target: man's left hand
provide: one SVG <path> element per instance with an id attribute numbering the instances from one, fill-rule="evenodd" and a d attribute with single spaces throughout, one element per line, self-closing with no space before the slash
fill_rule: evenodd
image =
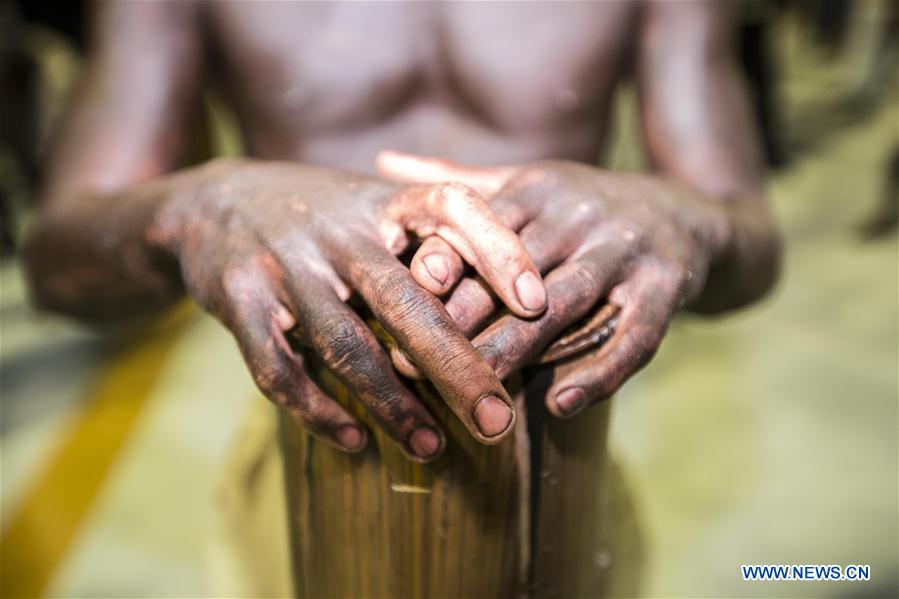
<path id="1" fill-rule="evenodd" d="M 441 160 L 383 151 L 378 158 L 378 169 L 389 178 L 420 182 L 458 181 L 476 189 L 490 199 L 492 208 L 506 225 L 516 231 L 545 279 L 548 307 L 540 317 L 522 318 L 508 312 L 485 326 L 499 305 L 481 279 L 462 277 L 462 259 L 444 240 L 434 237 L 426 239 L 415 255 L 411 268 L 417 282 L 437 295 L 447 295 L 446 308 L 502 378 L 531 362 L 567 328 L 608 302 L 620 309 L 614 336 L 599 350 L 578 358 L 551 386 L 546 397 L 547 408 L 557 416 L 569 416 L 611 395 L 653 357 L 675 311 L 701 296 L 709 270 L 728 245 L 729 221 L 724 205 L 664 179 L 638 173 L 616 173 L 574 162 L 546 161 L 520 167 L 468 167 Z M 425 266 L 436 258 L 453 265 L 451 279 L 435 280 Z M 415 375 L 415 367 L 399 352 L 393 352 L 394 364 L 405 373 Z"/>

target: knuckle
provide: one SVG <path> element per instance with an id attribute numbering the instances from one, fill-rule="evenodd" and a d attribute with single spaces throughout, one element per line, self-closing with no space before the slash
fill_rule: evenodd
<path id="1" fill-rule="evenodd" d="M 435 203 L 433 206 L 434 209 L 448 215 L 464 215 L 479 210 L 480 207 L 486 205 L 475 192 L 465 185 L 457 182 L 450 182 L 442 186 L 438 193 L 432 194 L 432 199 Z"/>
<path id="2" fill-rule="evenodd" d="M 464 352 L 458 351 L 448 351 L 436 360 L 436 369 L 445 376 L 450 379 L 454 379 L 459 376 L 471 376 L 472 372 L 471 368 L 472 364 L 470 358 Z"/>
<path id="3" fill-rule="evenodd" d="M 592 233 L 600 233 L 605 229 L 611 229 L 610 224 L 603 222 L 604 211 L 600 203 L 592 196 L 578 195 L 572 197 L 570 212 L 558 217 L 565 226 L 573 230 L 583 229 Z M 621 232 L 620 236 L 628 244 L 628 237 L 635 237 L 632 231 L 628 236 Z"/>
<path id="4" fill-rule="evenodd" d="M 582 314 L 580 309 L 583 302 L 577 300 L 587 295 L 573 286 L 567 286 L 563 288 L 555 287 L 548 291 L 548 299 L 545 310 L 537 319 L 524 321 L 510 318 L 505 329 L 499 338 L 505 348 L 518 350 L 521 345 L 553 340 L 545 337 L 552 337 L 559 334 L 577 321 Z"/>
<path id="5" fill-rule="evenodd" d="M 645 327 L 635 332 L 632 337 L 632 341 L 628 348 L 631 354 L 629 362 L 633 364 L 634 370 L 641 368 L 650 362 L 657 352 L 661 341 L 661 332 L 654 328 Z"/>
<path id="6" fill-rule="evenodd" d="M 506 189 L 514 192 L 523 193 L 532 197 L 544 197 L 548 194 L 556 194 L 575 191 L 564 176 L 560 176 L 568 169 L 564 163 L 551 160 L 545 160 L 530 164 L 520 169 L 514 177 L 507 185 Z"/>
<path id="7" fill-rule="evenodd" d="M 409 411 L 406 407 L 402 397 L 398 394 L 387 389 L 384 389 L 372 395 L 371 406 L 380 416 L 382 422 L 399 423 L 407 420 Z"/>
<path id="8" fill-rule="evenodd" d="M 632 254 L 637 254 L 647 252 L 650 242 L 650 238 L 643 228 L 632 223 L 618 223 L 613 226 L 613 230 L 617 231 L 617 235 L 624 247 Z"/>
<path id="9" fill-rule="evenodd" d="M 379 370 L 362 374 L 358 383 L 364 387 L 359 389 L 358 399 L 362 402 L 385 430 L 393 430 L 414 419 L 415 406 L 409 402 L 409 397 L 399 385 L 389 376 L 384 376 Z"/>
<path id="10" fill-rule="evenodd" d="M 532 321 L 534 325 L 540 327 L 541 329 L 550 327 L 555 324 L 559 323 L 565 316 L 565 310 L 559 299 L 560 295 L 569 293 L 570 288 L 562 289 L 561 294 L 557 288 L 548 289 L 548 299 L 545 310 L 536 321 Z"/>
<path id="11" fill-rule="evenodd" d="M 577 263 L 571 274 L 573 284 L 577 286 L 578 289 L 588 289 L 592 290 L 598 288 L 601 283 L 595 270 L 582 263 Z"/>
<path id="12" fill-rule="evenodd" d="M 399 297 L 396 302 L 394 315 L 399 326 L 405 330 L 408 327 L 412 329 L 419 327 L 424 327 L 433 324 L 428 316 L 429 308 L 427 299 L 417 292 L 412 293 L 407 293 Z"/>
<path id="13" fill-rule="evenodd" d="M 409 284 L 408 277 L 404 274 L 395 269 L 393 272 L 387 273 L 380 277 L 376 283 L 374 283 L 372 291 L 374 300 L 379 306 L 386 307 L 395 304 L 397 300 L 409 294 Z"/>
<path id="14" fill-rule="evenodd" d="M 675 263 L 666 263 L 663 267 L 659 279 L 660 287 L 670 295 L 675 296 L 683 292 L 689 280 L 692 279 L 692 274 L 682 265 Z"/>
<path id="15" fill-rule="evenodd" d="M 433 324 L 428 317 L 431 312 L 429 304 L 429 297 L 406 273 L 399 273 L 386 276 L 377 285 L 375 292 L 376 301 L 382 306 L 394 326 L 402 328 L 410 326 L 414 323 L 419 323 L 423 326 L 429 324 Z"/>
<path id="16" fill-rule="evenodd" d="M 252 375 L 255 383 L 260 390 L 268 395 L 273 401 L 279 405 L 287 405 L 287 398 L 282 394 L 282 390 L 288 389 L 292 378 L 289 370 L 280 365 L 269 363 L 260 364 L 256 363 L 251 366 Z"/>
<path id="17" fill-rule="evenodd" d="M 534 185 L 545 184 L 549 182 L 553 169 L 558 166 L 551 160 L 547 160 L 531 164 L 524 167 L 519 170 L 516 176 L 516 180 L 527 185 Z"/>
<path id="18" fill-rule="evenodd" d="M 325 330 L 329 331 L 327 339 L 322 340 L 321 349 L 321 356 L 330 367 L 339 370 L 343 370 L 354 365 L 367 358 L 370 353 L 368 344 L 354 323 L 346 319 L 339 318 L 326 323 Z"/>
<path id="19" fill-rule="evenodd" d="M 505 196 L 499 196 L 491 201 L 490 206 L 491 211 L 495 214 L 500 223 L 508 227 L 515 228 L 526 220 L 526 212 L 521 205 L 512 198 Z"/>
<path id="20" fill-rule="evenodd" d="M 660 288 L 679 308 L 687 298 L 693 295 L 693 290 L 702 284 L 702 273 L 697 273 L 690 269 L 682 262 L 675 260 L 666 260 L 659 263 L 659 278 Z"/>
<path id="21" fill-rule="evenodd" d="M 229 298 L 233 300 L 237 300 L 244 299 L 251 295 L 256 285 L 256 277 L 251 267 L 245 264 L 226 266 L 222 272 L 220 278 L 220 286 L 224 294 Z"/>
<path id="22" fill-rule="evenodd" d="M 473 202 L 477 202 L 479 196 L 467 185 L 457 182 L 448 182 L 442 187 L 441 192 L 446 202 L 459 202 L 465 204 L 469 204 Z"/>
<path id="23" fill-rule="evenodd" d="M 684 265 L 678 262 L 668 261 L 664 266 L 664 277 L 672 286 L 679 286 L 693 276 Z"/>

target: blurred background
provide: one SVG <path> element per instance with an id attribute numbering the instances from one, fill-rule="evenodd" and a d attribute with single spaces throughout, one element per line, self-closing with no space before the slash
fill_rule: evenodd
<path id="1" fill-rule="evenodd" d="M 641 559 L 639 591 L 642 596 L 899 596 L 897 477 L 897 215 L 899 211 L 899 3 L 890 0 L 744 1 L 740 46 L 770 164 L 769 195 L 787 237 L 784 275 L 776 291 L 762 303 L 722 319 L 679 316 L 655 361 L 618 395 L 613 410 L 611 450 L 630 494 L 640 535 L 628 542 Z M 247 425 L 249 408 L 260 401 L 233 342 L 223 328 L 187 303 L 149 332 L 111 337 L 30 308 L 16 252 L 33 214 L 47 137 L 77 76 L 83 42 L 83 8 L 78 1 L 56 5 L 0 2 L 0 451 L 0 589 L 3 597 L 207 596 L 239 594 L 240 583 L 221 560 L 215 512 L 222 508 L 222 465 Z M 746 563 L 871 564 L 871 583 L 743 583 L 738 566 Z M 615 137 L 606 165 L 620 170 L 645 164 L 635 125 L 633 91 L 626 85 L 618 92 Z M 206 98 L 209 154 L 236 154 L 241 146 L 233 120 L 211 91 Z"/>

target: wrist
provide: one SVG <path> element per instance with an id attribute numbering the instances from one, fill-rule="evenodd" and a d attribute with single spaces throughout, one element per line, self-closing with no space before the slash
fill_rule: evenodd
<path id="1" fill-rule="evenodd" d="M 204 198 L 219 197 L 235 173 L 244 170 L 253 161 L 240 158 L 215 158 L 199 166 L 170 175 L 153 182 L 147 191 L 156 198 L 150 221 L 145 233 L 145 240 L 151 251 L 163 253 L 179 261 L 184 242 L 185 235 L 192 227 L 198 213 L 203 213 L 201 204 Z"/>
<path id="2" fill-rule="evenodd" d="M 734 211 L 734 204 L 744 200 L 725 200 L 699 195 L 698 200 L 690 210 L 694 213 L 694 222 L 699 224 L 694 231 L 694 238 L 702 249 L 707 261 L 706 266 L 710 269 L 728 261 L 733 249 L 739 225 L 738 221 L 735 217 L 738 211 Z"/>
<path id="3" fill-rule="evenodd" d="M 773 213 L 765 202 L 756 197 L 743 197 L 720 202 L 722 212 L 726 217 L 726 225 L 718 247 L 712 255 L 707 283 L 704 291 L 693 307 L 696 311 L 710 313 L 723 311 L 743 306 L 764 296 L 774 285 L 779 275 L 782 255 L 782 241 Z"/>

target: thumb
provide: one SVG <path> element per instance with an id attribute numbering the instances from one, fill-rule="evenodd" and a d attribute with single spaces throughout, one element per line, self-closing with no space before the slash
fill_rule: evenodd
<path id="1" fill-rule="evenodd" d="M 395 181 L 414 183 L 427 183 L 458 182 L 470 187 L 486 197 L 492 196 L 499 191 L 518 169 L 510 166 L 469 166 L 438 158 L 421 156 L 388 150 L 380 151 L 375 160 L 376 167 L 382 176 Z"/>

